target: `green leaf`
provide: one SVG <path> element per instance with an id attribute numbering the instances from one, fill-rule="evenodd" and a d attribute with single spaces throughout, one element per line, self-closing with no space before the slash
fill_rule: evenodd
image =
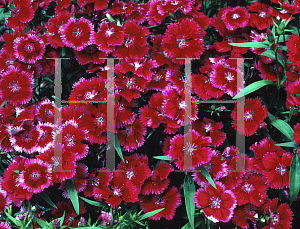
<path id="1" fill-rule="evenodd" d="M 115 147 L 118 154 L 122 161 L 125 162 L 124 159 L 121 148 L 117 134 L 115 132 L 114 136 L 115 134 Z"/>
<path id="2" fill-rule="evenodd" d="M 216 189 L 216 187 L 213 180 L 210 175 L 206 168 L 204 168 L 206 167 L 202 165 L 198 167 L 198 168 L 202 174 L 215 189 Z"/>
<path id="3" fill-rule="evenodd" d="M 39 195 L 49 204 L 53 207 L 56 208 L 58 207 L 52 202 L 52 201 L 45 191 L 42 191 Z"/>
<path id="4" fill-rule="evenodd" d="M 146 138 L 147 140 L 154 132 L 153 128 Z"/>
<path id="5" fill-rule="evenodd" d="M 291 141 L 293 141 L 293 132 L 294 132 L 290 125 L 282 120 L 281 119 L 277 119 L 272 121 L 271 120 L 271 125 L 272 125 L 276 128 L 283 134 Z"/>
<path id="6" fill-rule="evenodd" d="M 69 195 L 74 208 L 77 215 L 79 215 L 79 200 L 77 192 L 74 183 L 73 185 L 73 181 L 71 179 L 67 179 L 65 182 L 65 184 L 67 191 Z"/>
<path id="7" fill-rule="evenodd" d="M 189 222 L 185 224 L 181 229 L 195 229 L 193 228 L 192 228 Z M 197 221 L 195 224 L 195 228 L 197 228 L 203 221 L 202 219 L 201 221 Z"/>
<path id="8" fill-rule="evenodd" d="M 290 142 L 287 142 L 275 144 L 276 146 L 285 147 L 293 147 L 291 148 L 297 147 L 297 146 L 294 141 Z"/>
<path id="9" fill-rule="evenodd" d="M 7 216 L 14 224 L 18 226 L 18 223 L 16 219 L 10 215 L 5 211 L 4 211 Z"/>
<path id="10" fill-rule="evenodd" d="M 290 205 L 294 201 L 299 192 L 300 188 L 300 181 L 299 183 L 300 177 L 300 159 L 298 153 L 295 153 L 291 163 L 290 169 L 289 182 L 290 200 Z"/>
<path id="11" fill-rule="evenodd" d="M 40 226 L 44 228 L 45 226 L 45 228 L 49 228 L 50 227 L 49 223 L 46 222 L 36 217 L 35 220 Z"/>
<path id="12" fill-rule="evenodd" d="M 3 107 L 7 104 L 7 100 L 4 100 L 2 104 L 1 103 L 1 107 Z M 1 8 L 0 7 L 0 9 L 1 9 Z"/>
<path id="13" fill-rule="evenodd" d="M 99 202 L 95 201 L 87 199 L 88 198 L 80 197 L 82 200 L 89 204 L 94 206 L 99 207 L 104 206 Z"/>
<path id="14" fill-rule="evenodd" d="M 137 221 L 141 221 L 154 215 L 164 210 L 166 208 L 163 208 L 159 209 L 146 213 L 142 215 L 137 218 Z"/>
<path id="15" fill-rule="evenodd" d="M 295 110 L 293 104 L 290 108 L 289 115 L 289 121 L 290 121 L 293 115 L 294 111 Z"/>
<path id="16" fill-rule="evenodd" d="M 162 156 L 153 156 L 154 159 L 164 160 L 169 161 L 174 160 L 172 158 L 166 155 Z"/>
<path id="17" fill-rule="evenodd" d="M 275 82 L 267 80 L 262 80 L 255 82 L 251 84 L 246 87 L 240 92 L 235 96 L 232 98 L 235 99 L 240 98 L 253 92 L 267 85 L 270 85 L 277 86 L 277 84 Z"/>
<path id="18" fill-rule="evenodd" d="M 275 52 L 271 50 L 268 50 L 262 53 L 261 54 L 261 55 L 266 56 L 275 60 L 276 60 L 275 53 Z M 282 57 L 277 53 L 277 57 L 278 63 L 280 63 L 284 68 L 285 66 L 284 61 Z"/>
<path id="19" fill-rule="evenodd" d="M 187 174 L 185 177 L 184 182 L 184 193 L 186 210 L 189 221 L 190 224 L 193 229 L 195 227 L 194 223 L 195 205 L 194 199 L 195 191 L 195 185 L 193 180 L 191 176 Z"/>
<path id="20" fill-rule="evenodd" d="M 19 170 L 13 170 L 14 173 L 18 173 L 19 175 Z"/>
<path id="21" fill-rule="evenodd" d="M 269 47 L 266 43 L 262 42 L 246 42 L 244 43 L 230 43 L 228 44 L 233 46 L 240 47 L 246 47 L 261 48 L 269 48 Z"/>

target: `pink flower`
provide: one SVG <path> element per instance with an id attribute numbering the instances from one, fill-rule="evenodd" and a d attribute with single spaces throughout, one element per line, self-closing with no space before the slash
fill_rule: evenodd
<path id="1" fill-rule="evenodd" d="M 102 220 L 101 219 L 103 220 L 103 224 L 104 226 L 109 224 L 112 218 L 112 217 L 111 213 L 103 211 L 101 211 L 101 214 L 98 218 L 98 220 Z"/>

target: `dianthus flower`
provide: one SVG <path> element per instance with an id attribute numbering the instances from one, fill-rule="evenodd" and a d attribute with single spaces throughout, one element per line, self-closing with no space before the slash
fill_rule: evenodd
<path id="1" fill-rule="evenodd" d="M 46 163 L 39 159 L 29 159 L 31 160 L 26 160 L 24 165 L 24 169 L 19 175 L 18 181 L 21 187 L 22 187 L 30 192 L 37 193 L 39 193 L 51 185 L 52 185 L 52 170 L 50 165 Z"/>
<path id="2" fill-rule="evenodd" d="M 163 192 L 162 194 L 154 195 L 153 194 L 149 195 L 143 195 L 140 197 L 141 201 L 140 205 L 144 212 L 148 212 L 163 208 L 165 208 L 165 209 L 158 213 L 148 218 L 154 220 L 159 220 L 163 217 L 168 220 L 172 220 L 175 214 L 175 211 L 178 206 L 180 202 L 180 194 L 178 193 L 178 189 L 175 187 L 171 187 Z"/>
<path id="3" fill-rule="evenodd" d="M 84 65 L 90 63 L 90 62 L 100 64 L 105 62 L 105 58 L 108 56 L 103 52 L 98 50 L 95 44 L 86 46 L 82 51 L 74 51 L 75 57 L 79 63 L 79 64 Z"/>
<path id="4" fill-rule="evenodd" d="M 264 166 L 264 170 L 262 172 L 263 175 L 265 180 L 269 185 L 272 188 L 277 189 L 288 188 L 289 186 L 289 181 L 290 167 L 293 156 L 291 153 L 286 152 L 280 157 L 278 157 L 276 153 L 266 153 L 263 158 L 262 161 Z"/>
<path id="5" fill-rule="evenodd" d="M 101 214 L 98 218 L 98 220 L 103 220 L 103 226 L 108 225 L 110 222 L 112 218 L 112 216 L 110 212 L 101 211 Z"/>
<path id="6" fill-rule="evenodd" d="M 123 25 L 124 27 L 124 38 L 125 42 L 121 46 L 117 46 L 115 51 L 113 53 L 116 57 L 121 58 L 133 58 L 131 59 L 139 58 L 143 57 L 148 51 L 147 40 L 149 34 L 150 34 L 149 30 L 145 27 L 139 25 L 134 21 L 130 20 L 126 20 L 125 24 Z"/>
<path id="7" fill-rule="evenodd" d="M 30 72 L 22 71 L 20 72 L 17 68 L 13 68 L 3 73 L 0 82 L 0 98 L 6 100 L 13 105 L 22 104 L 24 104 L 30 101 L 33 95 L 34 80 L 32 74 L 28 73 Z"/>
<path id="8" fill-rule="evenodd" d="M 225 190 L 225 186 L 219 182 L 215 182 L 216 189 L 210 184 L 203 188 L 198 189 L 195 194 L 194 199 L 197 207 L 202 209 L 206 217 L 214 222 L 227 222 L 231 219 L 233 215 L 233 211 L 236 206 L 236 198 L 232 191 L 228 190 Z"/>
<path id="9" fill-rule="evenodd" d="M 234 211 L 234 215 L 232 219 L 235 224 L 240 227 L 244 229 L 248 229 L 250 226 L 250 222 L 252 222 L 253 226 L 255 227 L 257 226 L 258 216 L 258 207 L 255 206 L 250 204 L 246 204 L 248 205 L 237 206 Z"/>
<path id="10" fill-rule="evenodd" d="M 268 28 L 272 23 L 273 21 L 272 22 L 273 17 L 277 15 L 278 14 L 276 10 L 272 7 L 266 4 L 259 2 L 255 2 L 248 6 L 249 11 L 250 11 L 255 13 L 251 13 L 251 16 L 249 21 L 249 25 L 254 26 L 258 29 L 261 30 Z"/>
<path id="11" fill-rule="evenodd" d="M 82 51 L 87 45 L 91 45 L 93 43 L 92 39 L 93 31 L 94 28 L 92 23 L 87 19 L 83 18 L 80 18 L 77 22 L 75 18 L 70 18 L 67 23 L 60 28 L 61 36 L 63 43 L 68 47 L 73 48 L 77 51 Z"/>
<path id="12" fill-rule="evenodd" d="M 78 5 L 79 3 L 80 8 L 85 8 L 83 7 L 91 3 L 94 3 L 94 9 L 95 11 L 102 10 L 106 9 L 108 5 L 109 0 L 78 0 Z"/>
<path id="13" fill-rule="evenodd" d="M 192 168 L 196 165 L 202 165 L 206 163 L 210 160 L 212 155 L 212 151 L 209 147 L 211 143 L 211 138 L 200 135 L 194 130 L 187 132 L 184 136 L 182 135 L 175 135 L 170 143 L 170 149 L 168 153 L 169 156 L 174 159 L 179 159 L 175 163 L 178 168 L 182 170 Z M 191 142 L 185 142 L 184 139 L 187 135 L 191 136 Z M 188 160 L 185 163 L 185 159 L 190 159 Z"/>
<path id="14" fill-rule="evenodd" d="M 132 182 L 128 180 L 122 172 L 118 172 L 116 171 L 114 172 L 113 173 L 113 178 L 110 182 L 110 190 L 108 190 L 109 198 L 105 202 L 109 204 L 114 208 L 122 202 L 123 199 L 126 202 L 134 202 L 138 201 L 138 191 L 136 187 Z M 105 192 L 107 192 L 106 189 Z"/>
<path id="15" fill-rule="evenodd" d="M 116 45 L 122 45 L 124 41 L 124 36 L 123 27 L 117 26 L 114 21 L 110 22 L 110 23 L 105 21 L 101 23 L 100 28 L 99 28 L 97 33 L 94 33 L 94 39 L 96 46 L 97 44 L 98 49 L 106 53 L 109 53 L 115 50 Z"/>
<path id="16" fill-rule="evenodd" d="M 100 170 L 98 169 L 93 169 L 89 176 L 87 186 L 85 190 L 83 192 L 86 197 L 93 196 L 96 200 L 100 202 L 103 198 L 106 199 L 109 197 L 109 190 L 108 186 L 110 181 L 111 181 L 113 176 L 112 172 L 111 172 L 105 168 L 101 168 Z M 106 193 L 106 196 L 101 194 Z M 104 191 L 102 190 L 106 190 L 106 192 Z"/>
<path id="17" fill-rule="evenodd" d="M 250 16 L 250 15 L 245 7 L 242 7 L 238 6 L 234 8 L 226 7 L 223 12 L 221 18 L 224 22 L 227 29 L 232 30 L 234 30 L 238 28 L 243 28 L 247 26 Z"/>
<path id="18" fill-rule="evenodd" d="M 185 63 L 185 59 L 176 59 L 179 58 L 199 58 L 202 53 L 203 53 L 204 47 L 202 40 L 203 36 L 200 32 L 199 26 L 193 19 L 187 19 L 182 21 L 182 22 L 178 24 L 174 23 L 170 24 L 167 29 L 162 40 L 162 47 L 168 57 L 172 59 L 173 62 L 181 64 Z"/>
<path id="19" fill-rule="evenodd" d="M 267 186 L 262 178 L 262 176 L 255 175 L 251 175 L 243 178 L 243 182 L 236 187 L 232 190 L 236 197 L 238 206 L 245 204 L 250 203 L 256 206 L 261 206 L 264 202 L 267 197 L 267 190 L 268 186 Z"/>
<path id="20" fill-rule="evenodd" d="M 296 5 L 294 4 L 292 5 L 288 2 L 284 2 L 280 4 L 280 10 L 278 10 L 279 15 L 281 18 L 282 19 L 287 20 L 291 17 L 290 21 L 291 20 L 292 20 L 295 18 L 290 16 L 295 14 L 300 10 L 298 10 Z"/>
<path id="21" fill-rule="evenodd" d="M 117 130 L 120 144 L 123 145 L 125 150 L 131 152 L 140 147 L 144 144 L 145 138 L 144 140 L 144 135 L 145 135 L 147 131 L 145 127 L 143 126 L 141 121 L 137 118 L 134 122 L 133 124 L 128 124 L 124 126 L 125 129 Z"/>
<path id="22" fill-rule="evenodd" d="M 264 118 L 268 116 L 268 114 L 266 106 L 262 104 L 259 98 L 257 97 L 258 98 L 250 99 L 246 99 L 244 107 L 244 128 L 242 131 L 240 127 L 237 127 L 237 118 L 238 120 L 237 113 L 237 104 L 231 114 L 231 118 L 233 119 L 232 124 L 232 125 L 235 130 L 239 129 L 238 130 L 240 134 L 244 134 L 245 136 L 249 136 L 253 135 L 260 125 L 264 120 Z"/>
<path id="23" fill-rule="evenodd" d="M 31 154 L 37 151 L 37 144 L 40 134 L 36 127 L 33 123 L 32 121 L 25 121 L 21 126 L 17 127 L 14 128 L 17 133 L 11 135 L 10 137 L 10 141 L 15 150 L 19 152 L 25 152 L 29 154 Z"/>
<path id="24" fill-rule="evenodd" d="M 0 212 L 3 213 L 4 209 L 5 211 L 7 207 L 11 202 L 12 201 L 8 198 L 7 193 L 7 192 L 1 189 L 0 190 Z"/>
<path id="25" fill-rule="evenodd" d="M 45 52 L 45 46 L 44 41 L 38 36 L 40 35 L 32 34 L 31 33 L 26 36 L 17 37 L 14 41 L 14 53 L 16 58 L 25 63 L 27 63 L 32 64 L 37 62 L 35 61 L 42 59 Z"/>
<path id="26" fill-rule="evenodd" d="M 243 75 L 243 73 L 239 70 L 235 68 L 227 66 L 223 66 L 223 63 L 219 62 L 213 65 L 213 70 L 210 76 L 210 79 L 213 86 L 220 89 L 230 96 L 234 96 L 240 91 L 244 84 Z M 238 82 L 238 78 L 242 85 L 238 85 L 237 82 Z"/>
<path id="27" fill-rule="evenodd" d="M 269 224 L 266 226 L 262 228 L 264 229 L 291 229 L 292 227 L 293 213 L 287 203 L 283 203 L 278 206 L 278 209 L 277 206 L 279 201 L 278 197 L 274 199 L 270 200 L 269 199 L 267 204 L 265 204 L 265 208 L 264 209 L 269 216 L 269 218 L 267 222 Z"/>
<path id="28" fill-rule="evenodd" d="M 286 105 L 289 110 L 290 108 L 291 105 L 297 106 L 295 105 L 300 105 L 300 97 L 298 96 L 300 93 L 300 79 L 297 79 L 295 82 L 291 83 L 286 87 L 287 97 Z M 299 76 L 298 74 L 297 77 Z"/>
<path id="29" fill-rule="evenodd" d="M 167 12 L 173 14 L 179 9 L 180 11 L 186 15 L 188 13 L 192 10 L 194 4 L 194 0 L 166 0 L 162 2 L 164 3 L 159 5 L 158 4 L 157 10 L 158 8 L 158 12 L 160 15 L 164 15 L 166 11 Z"/>
<path id="30" fill-rule="evenodd" d="M 31 1 L 29 0 L 15 0 L 14 2 L 15 8 L 13 9 L 11 9 L 11 16 L 6 20 L 8 20 L 7 27 L 11 29 L 19 28 L 23 29 L 27 26 L 28 22 L 32 20 L 34 16 L 34 11 L 32 6 L 31 5 Z"/>
<path id="31" fill-rule="evenodd" d="M 298 35 L 294 34 L 292 35 L 291 35 L 286 44 L 286 45 L 288 49 L 288 58 L 292 63 L 294 65 L 298 67 L 300 67 L 300 52 L 298 51 L 300 46 L 300 37 Z"/>
<path id="32" fill-rule="evenodd" d="M 133 154 L 133 155 L 125 157 L 124 158 L 125 163 L 123 161 L 118 165 L 117 169 L 122 171 L 125 173 L 125 177 L 129 180 L 137 187 L 138 191 L 140 191 L 140 189 L 145 180 L 151 176 L 151 170 L 149 169 L 148 158 L 149 157 L 142 155 L 143 156 L 136 155 L 138 154 Z"/>
<path id="33" fill-rule="evenodd" d="M 39 132 L 39 136 L 37 144 L 37 150 L 39 153 L 43 153 L 54 146 L 54 141 L 52 137 L 52 133 L 54 130 L 54 124 L 47 122 L 45 123 L 39 123 L 36 128 L 36 130 Z"/>
<path id="34" fill-rule="evenodd" d="M 161 194 L 168 186 L 170 182 L 171 181 L 167 178 L 170 172 L 174 171 L 174 169 L 171 165 L 161 161 L 154 171 L 152 171 L 152 175 L 144 181 L 144 183 L 141 188 L 141 192 L 143 195 L 156 194 Z"/>

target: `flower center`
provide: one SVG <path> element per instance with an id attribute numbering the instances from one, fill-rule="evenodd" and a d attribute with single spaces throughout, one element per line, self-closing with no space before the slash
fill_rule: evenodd
<path id="1" fill-rule="evenodd" d="M 124 110 L 123 104 L 120 104 L 118 109 L 121 111 Z"/>
<path id="2" fill-rule="evenodd" d="M 240 15 L 236 13 L 235 12 L 232 16 L 232 19 L 236 19 L 240 18 Z"/>
<path id="3" fill-rule="evenodd" d="M 65 136 L 67 143 L 67 147 L 73 147 L 75 144 L 75 139 L 74 141 L 75 136 L 73 134 L 72 136 L 68 134 Z"/>
<path id="4" fill-rule="evenodd" d="M 93 99 L 97 94 L 98 93 L 93 90 L 94 91 L 90 92 L 89 91 L 85 93 L 84 97 L 86 98 L 84 99 Z"/>
<path id="5" fill-rule="evenodd" d="M 205 128 L 206 132 L 206 133 L 211 131 L 212 130 L 211 123 L 207 123 L 209 124 L 206 124 L 204 128 Z"/>
<path id="6" fill-rule="evenodd" d="M 251 111 L 246 111 L 248 112 L 245 112 L 244 116 L 244 120 L 248 121 L 249 120 L 253 120 L 253 116 Z"/>
<path id="7" fill-rule="evenodd" d="M 220 208 L 220 204 L 221 200 L 218 200 L 220 199 L 216 197 L 212 197 L 210 198 L 211 202 L 211 208 L 215 208 L 213 209 L 217 208 Z"/>
<path id="8" fill-rule="evenodd" d="M 130 134 L 132 131 L 132 127 L 131 126 L 127 128 L 126 129 L 126 134 Z"/>
<path id="9" fill-rule="evenodd" d="M 97 122 L 98 124 L 102 125 L 104 121 L 103 117 L 99 117 L 98 119 L 97 117 Z"/>
<path id="10" fill-rule="evenodd" d="M 163 196 L 158 195 L 160 196 L 155 196 L 154 199 L 155 204 L 159 205 L 160 204 L 164 204 L 165 202 L 162 197 Z"/>
<path id="11" fill-rule="evenodd" d="M 22 88 L 19 86 L 19 82 L 17 81 L 12 81 L 11 83 L 10 81 L 8 88 L 12 89 L 10 91 L 13 93 L 17 92 Z"/>
<path id="12" fill-rule="evenodd" d="M 249 184 L 247 183 L 242 187 L 243 191 L 244 191 L 249 193 L 254 189 L 252 184 Z"/>
<path id="13" fill-rule="evenodd" d="M 34 51 L 34 46 L 32 44 L 28 44 L 25 46 L 25 50 L 29 52 L 30 52 Z"/>
<path id="14" fill-rule="evenodd" d="M 119 188 L 115 188 L 117 187 L 113 188 L 113 194 L 119 196 L 121 191 L 121 189 Z"/>
<path id="15" fill-rule="evenodd" d="M 289 12 L 285 9 L 283 9 L 279 12 L 283 14 L 285 14 Z"/>
<path id="16" fill-rule="evenodd" d="M 197 145 L 194 144 L 196 143 L 192 143 L 188 142 L 186 147 L 183 147 L 183 152 L 184 150 L 185 154 L 194 155 L 193 151 L 197 150 Z"/>
<path id="17" fill-rule="evenodd" d="M 162 79 L 162 75 L 160 74 L 156 74 L 154 78 L 155 81 L 158 81 Z"/>
<path id="18" fill-rule="evenodd" d="M 129 180 L 131 180 L 131 179 L 134 175 L 134 174 L 133 170 L 128 170 L 127 172 L 126 170 L 126 175 Z"/>
<path id="19" fill-rule="evenodd" d="M 45 112 L 47 115 L 48 116 L 52 117 L 53 116 L 53 112 L 49 109 L 47 108 L 46 107 Z"/>
<path id="20" fill-rule="evenodd" d="M 266 16 L 266 12 L 262 11 L 260 11 L 259 16 L 264 18 Z"/>
<path id="21" fill-rule="evenodd" d="M 132 85 L 134 82 L 134 81 L 131 77 L 127 82 L 126 86 L 128 87 Z"/>
<path id="22" fill-rule="evenodd" d="M 28 132 L 24 132 L 26 133 L 23 133 L 22 138 L 23 141 L 27 143 L 31 141 L 32 139 L 32 134 Z"/>
<path id="23" fill-rule="evenodd" d="M 53 166 L 56 167 L 61 163 L 61 160 L 62 158 L 58 156 L 55 156 L 51 157 L 51 158 L 53 162 Z"/>
<path id="24" fill-rule="evenodd" d="M 73 33 L 74 33 L 76 37 L 80 36 L 82 34 L 83 30 L 79 28 L 75 28 L 77 29 L 74 29 Z"/>
<path id="25" fill-rule="evenodd" d="M 229 83 L 231 81 L 234 79 L 234 75 L 230 72 L 226 72 L 228 73 L 225 73 L 225 77 Z"/>
<path id="26" fill-rule="evenodd" d="M 108 30 L 107 29 L 106 34 L 109 38 L 114 32 L 110 31 L 112 30 Z"/>
<path id="27" fill-rule="evenodd" d="M 285 174 L 287 170 L 286 167 L 286 166 L 280 164 L 278 167 L 277 166 L 275 170 L 277 171 L 277 174 L 278 172 L 281 176 Z"/>
<path id="28" fill-rule="evenodd" d="M 183 101 L 179 103 L 179 109 L 183 109 L 183 108 L 187 107 L 187 105 L 185 101 Z"/>
<path id="29" fill-rule="evenodd" d="M 141 66 L 137 61 L 135 64 L 134 62 L 135 71 L 137 71 L 137 69 Z"/>
<path id="30" fill-rule="evenodd" d="M 179 3 L 179 1 L 171 1 L 171 4 L 174 5 L 178 5 Z"/>
<path id="31" fill-rule="evenodd" d="M 31 174 L 31 180 L 35 181 L 35 180 L 39 179 L 41 175 L 40 171 L 34 170 Z"/>
<path id="32" fill-rule="evenodd" d="M 275 216 L 271 218 L 271 222 L 273 226 L 274 225 L 278 224 L 279 220 L 279 215 L 275 215 Z"/>
<path id="33" fill-rule="evenodd" d="M 129 47 L 133 42 L 134 39 L 133 38 L 131 39 L 128 38 L 127 40 L 126 38 L 125 47 Z"/>
<path id="34" fill-rule="evenodd" d="M 186 46 L 190 46 L 186 43 L 188 42 L 184 39 L 177 39 L 177 41 L 179 41 L 178 47 L 180 48 L 184 48 Z"/>

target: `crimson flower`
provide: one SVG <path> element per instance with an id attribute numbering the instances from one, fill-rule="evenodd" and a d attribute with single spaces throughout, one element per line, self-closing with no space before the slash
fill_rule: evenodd
<path id="1" fill-rule="evenodd" d="M 267 118 L 268 114 L 267 109 L 265 105 L 263 105 L 258 97 L 257 97 L 253 99 L 246 99 L 244 107 L 244 128 L 242 131 L 240 127 L 241 126 L 237 127 L 237 118 L 238 120 L 237 113 L 237 106 L 239 105 L 236 105 L 234 110 L 232 111 L 231 116 L 233 120 L 232 123 L 233 128 L 237 131 L 237 128 L 240 134 L 244 134 L 245 136 L 249 136 L 253 135 L 263 121 L 266 116 Z"/>
<path id="2" fill-rule="evenodd" d="M 41 153 L 43 153 L 54 146 L 54 141 L 52 137 L 52 133 L 54 130 L 54 124 L 48 122 L 46 123 L 39 123 L 36 128 L 36 129 L 39 133 L 39 136 L 37 144 L 37 151 Z"/>
<path id="3" fill-rule="evenodd" d="M 270 216 L 267 222 L 269 224 L 261 229 L 291 229 L 292 227 L 293 213 L 287 203 L 283 203 L 278 206 L 278 209 L 277 207 L 279 200 L 278 198 L 274 198 L 276 199 L 269 200 L 264 209 L 267 213 Z"/>
<path id="4" fill-rule="evenodd" d="M 178 168 L 182 170 L 187 169 L 191 169 L 196 165 L 201 165 L 206 163 L 210 160 L 212 155 L 212 151 L 209 147 L 211 143 L 211 137 L 205 137 L 201 135 L 194 130 L 187 132 L 184 136 L 182 135 L 175 135 L 170 143 L 170 149 L 168 153 L 169 156 L 174 159 L 179 159 L 175 163 Z M 185 136 L 191 136 L 191 139 L 186 142 L 184 140 Z M 185 159 L 189 159 L 186 161 L 185 163 Z"/>
<path id="5" fill-rule="evenodd" d="M 18 69 L 14 68 L 11 68 L 13 69 L 8 70 L 2 74 L 2 77 L 0 81 L 0 98 L 6 100 L 13 105 L 17 105 L 18 103 L 23 104 L 24 104 L 30 101 L 33 95 L 32 89 L 33 91 L 34 82 L 32 74 L 29 73 L 25 71 L 21 71 L 21 73 Z"/>
<path id="6" fill-rule="evenodd" d="M 139 58 L 143 57 L 148 51 L 148 48 L 146 44 L 147 42 L 147 38 L 149 34 L 148 28 L 138 25 L 135 21 L 131 20 L 126 20 L 125 24 L 123 25 L 124 29 L 124 38 L 125 42 L 121 46 L 117 46 L 115 51 L 113 53 L 116 57 L 121 58 L 133 58 L 131 59 Z"/>
<path id="7" fill-rule="evenodd" d="M 11 29 L 20 28 L 24 29 L 27 26 L 28 22 L 32 20 L 34 16 L 34 11 L 32 6 L 31 5 L 31 1 L 29 0 L 15 0 L 14 2 L 15 8 L 11 10 L 11 16 L 6 20 L 8 20 L 7 27 Z"/>
<path id="8" fill-rule="evenodd" d="M 144 183 L 141 188 L 141 192 L 143 195 L 156 194 L 161 194 L 168 186 L 170 182 L 171 181 L 167 178 L 170 172 L 174 171 L 174 169 L 171 165 L 161 161 L 154 171 L 152 171 L 152 175 L 144 181 Z"/>
<path id="9" fill-rule="evenodd" d="M 22 36 L 21 37 L 17 37 L 14 41 L 14 51 L 15 57 L 19 59 L 25 63 L 33 64 L 34 63 L 38 60 L 42 59 L 45 52 L 45 46 L 44 42 L 39 36 L 35 34 L 29 33 L 26 37 Z"/>
<path id="10" fill-rule="evenodd" d="M 94 33 L 94 39 L 96 46 L 97 44 L 98 49 L 106 53 L 109 53 L 115 50 L 116 45 L 122 45 L 124 41 L 124 33 L 122 27 L 116 25 L 114 21 L 113 21 L 109 23 L 105 21 L 101 23 L 100 28 L 99 28 L 97 33 Z"/>
<path id="11" fill-rule="evenodd" d="M 52 170 L 51 165 L 48 164 L 39 159 L 29 159 L 31 160 L 26 160 L 24 165 L 24 169 L 19 175 L 18 181 L 21 187 L 22 187 L 30 192 L 36 193 L 40 193 L 43 190 L 51 185 L 52 185 Z"/>
<path id="12" fill-rule="evenodd" d="M 288 53 L 288 58 L 292 63 L 294 65 L 298 67 L 300 67 L 300 54 L 298 50 L 300 46 L 300 37 L 298 35 L 294 34 L 290 36 L 286 44 L 287 47 L 289 52 Z"/>
<path id="13" fill-rule="evenodd" d="M 105 62 L 105 58 L 108 56 L 103 52 L 98 50 L 96 46 L 97 45 L 92 44 L 92 45 L 87 46 L 81 51 L 74 51 L 75 56 L 79 64 L 83 65 L 87 64 L 91 62 L 100 64 Z"/>
<path id="14" fill-rule="evenodd" d="M 263 158 L 262 161 L 265 168 L 262 172 L 263 175 L 265 180 L 269 185 L 272 188 L 277 189 L 281 189 L 285 187 L 289 187 L 289 178 L 290 170 L 289 170 L 293 156 L 291 153 L 286 152 L 280 157 L 278 157 L 276 153 L 266 153 Z"/>
<path id="15" fill-rule="evenodd" d="M 231 219 L 233 215 L 233 211 L 236 206 L 236 198 L 232 191 L 228 190 L 225 190 L 225 186 L 220 182 L 215 182 L 216 188 L 209 184 L 205 188 L 201 188 L 197 190 L 194 197 L 194 201 L 197 207 L 202 209 L 206 217 L 214 222 L 227 222 Z"/>
<path id="16" fill-rule="evenodd" d="M 182 13 L 186 14 L 190 12 L 192 9 L 194 4 L 194 0 L 190 1 L 191 0 L 175 0 L 177 1 L 171 0 L 167 0 L 162 3 L 164 4 L 159 4 L 157 8 L 160 15 L 165 15 L 166 11 L 168 13 L 174 14 L 178 8 Z"/>
<path id="17" fill-rule="evenodd" d="M 82 17 L 77 22 L 75 18 L 70 18 L 66 24 L 60 27 L 60 31 L 62 40 L 64 44 L 68 47 L 75 49 L 77 51 L 82 51 L 87 45 L 91 45 L 93 43 L 92 40 L 92 36 L 94 32 L 93 29 L 94 29 L 93 25 L 89 20 Z"/>
<path id="18" fill-rule="evenodd" d="M 172 59 L 173 62 L 181 64 L 185 63 L 185 59 L 176 59 L 179 58 L 199 58 L 202 53 L 204 49 L 203 43 L 201 39 L 203 37 L 200 31 L 199 26 L 194 20 L 190 19 L 186 19 L 179 23 L 180 24 L 171 23 L 168 27 L 166 31 L 162 40 L 162 47 L 168 57 Z"/>
<path id="19" fill-rule="evenodd" d="M 237 186 L 234 190 L 232 190 L 236 197 L 238 206 L 239 205 L 241 205 L 245 204 L 250 203 L 256 206 L 261 206 L 264 202 L 267 197 L 267 186 L 262 178 L 262 176 L 256 175 L 251 175 L 243 178 L 243 182 Z"/>
<path id="20" fill-rule="evenodd" d="M 254 227 L 258 226 L 257 225 L 258 217 L 258 207 L 255 206 L 250 204 L 246 204 L 248 205 L 237 206 L 235 210 L 234 211 L 234 215 L 232 219 L 235 224 L 240 227 L 244 229 L 248 229 L 250 225 L 250 223 L 251 221 Z"/>
<path id="21" fill-rule="evenodd" d="M 172 220 L 175 214 L 175 210 L 178 206 L 180 202 L 180 194 L 178 193 L 178 189 L 175 187 L 171 187 L 163 192 L 162 194 L 154 195 L 141 195 L 140 199 L 141 199 L 140 207 L 145 211 L 143 212 L 148 212 L 163 208 L 165 208 L 165 209 L 158 213 L 148 218 L 154 220 L 159 220 L 163 217 L 168 220 Z"/>
<path id="22" fill-rule="evenodd" d="M 224 8 L 221 18 L 224 22 L 226 26 L 226 28 L 230 30 L 234 30 L 238 28 L 243 28 L 247 26 L 250 16 L 250 15 L 245 7 L 242 7 L 238 6 L 234 8 L 232 8 L 228 7 Z"/>

